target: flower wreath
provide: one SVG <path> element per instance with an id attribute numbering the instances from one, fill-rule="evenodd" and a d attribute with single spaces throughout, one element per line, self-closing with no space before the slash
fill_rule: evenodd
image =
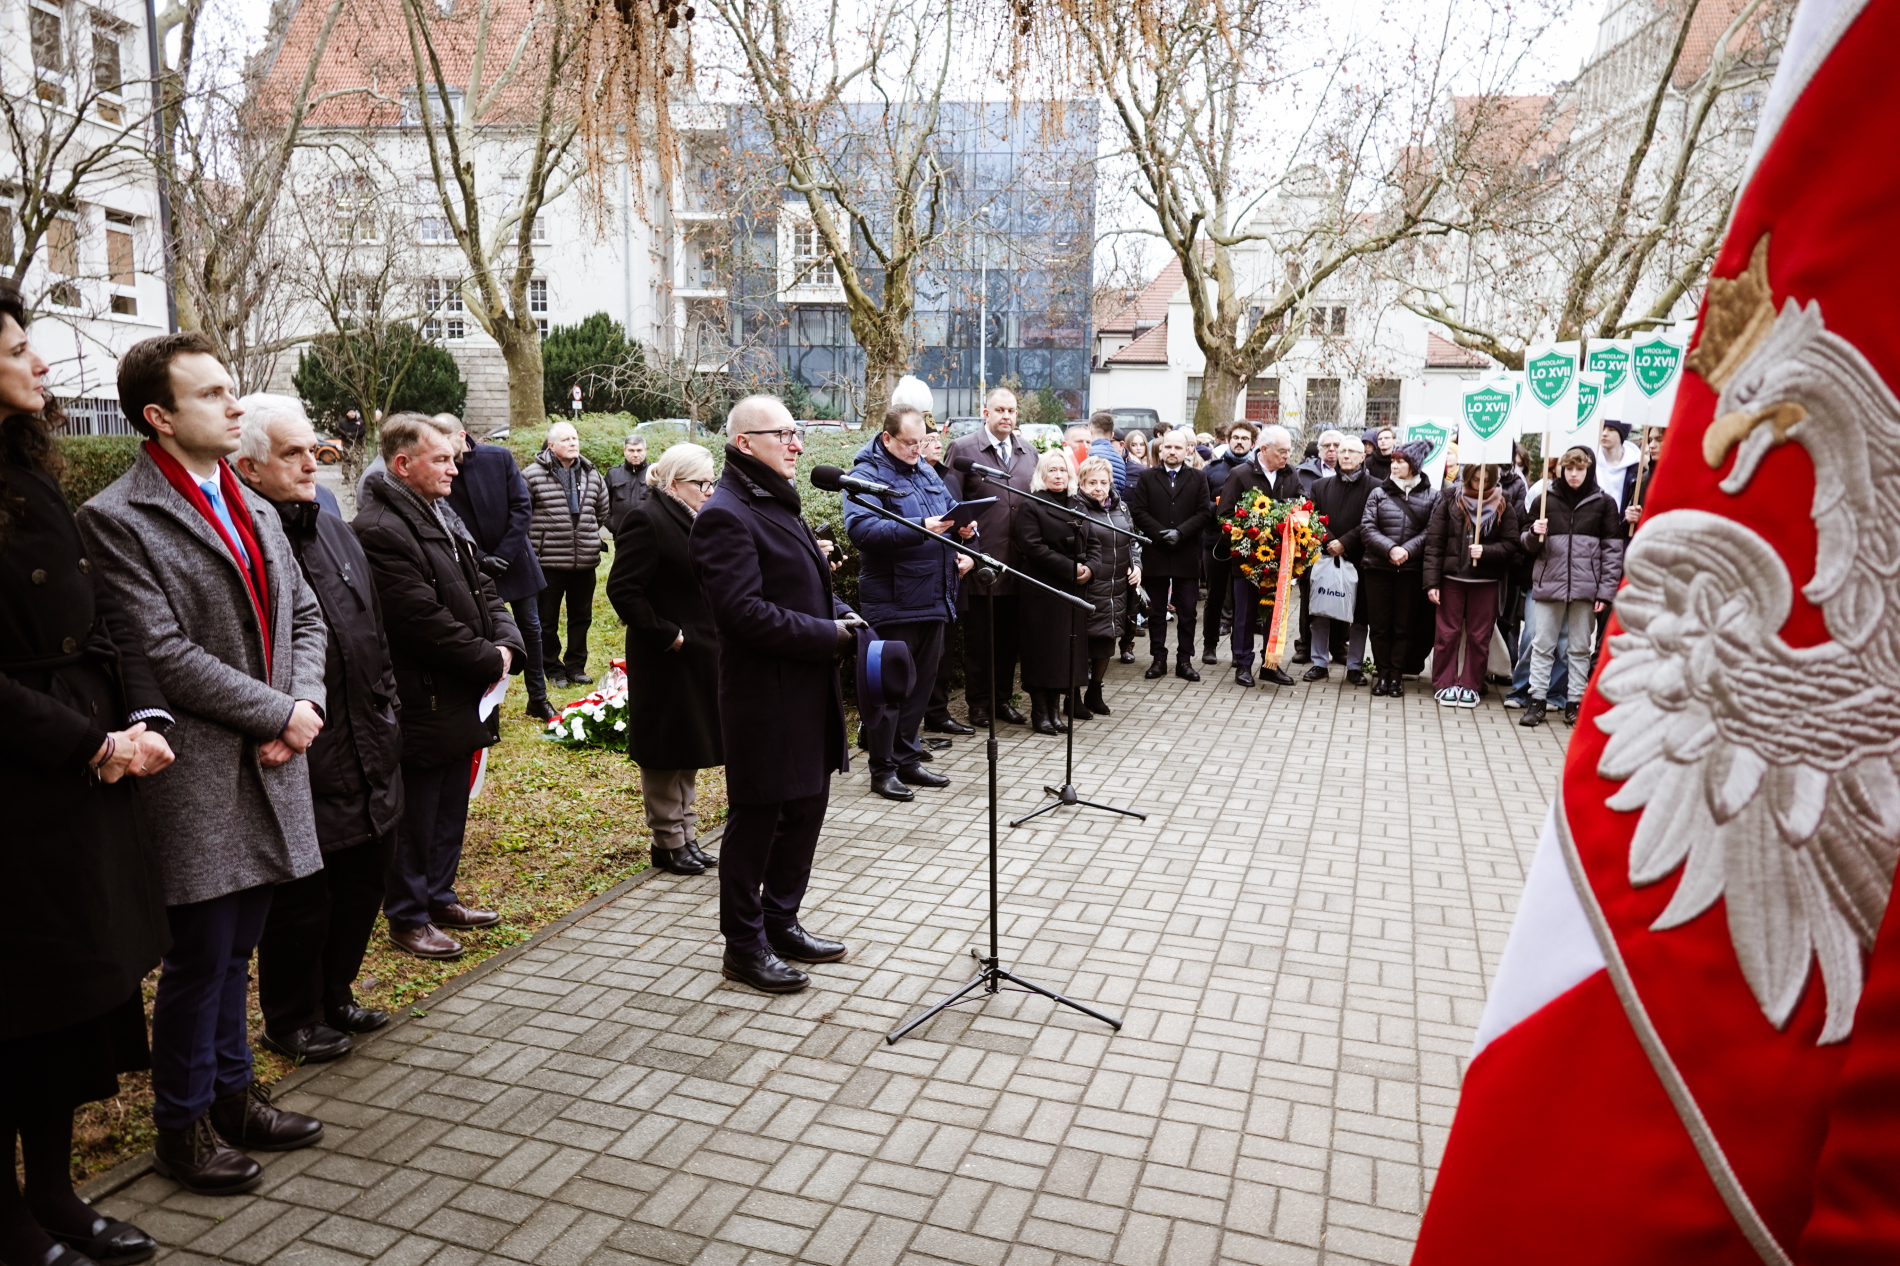
<path id="1" fill-rule="evenodd" d="M 1256 491 L 1219 524 L 1239 571 L 1258 590 L 1260 606 L 1272 607 L 1280 562 L 1279 554 L 1287 520 L 1293 521 L 1293 576 L 1305 575 L 1320 557 L 1326 517 L 1315 512 L 1311 500 L 1297 502 L 1273 499 Z"/>
<path id="2" fill-rule="evenodd" d="M 586 696 L 569 704 L 546 724 L 545 737 L 564 746 L 575 748 L 592 747 L 623 751 L 628 749 L 628 725 L 630 713 L 624 660 L 615 659 L 597 688 Z"/>

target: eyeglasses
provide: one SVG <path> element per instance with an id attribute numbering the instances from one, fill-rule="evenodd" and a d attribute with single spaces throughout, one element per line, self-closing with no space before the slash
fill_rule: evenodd
<path id="1" fill-rule="evenodd" d="M 805 428 L 800 425 L 787 428 L 765 429 L 742 432 L 743 435 L 771 435 L 776 437 L 780 444 L 789 444 L 795 440 L 803 440 L 805 433 Z"/>
<path id="2" fill-rule="evenodd" d="M 908 440 L 898 436 L 886 435 L 892 447 L 915 453 L 924 445 L 929 437 L 921 437 L 915 440 Z"/>
<path id="3" fill-rule="evenodd" d="M 709 492 L 717 486 L 717 481 L 712 479 L 683 479 L 676 482 L 695 487 L 703 493 Z"/>

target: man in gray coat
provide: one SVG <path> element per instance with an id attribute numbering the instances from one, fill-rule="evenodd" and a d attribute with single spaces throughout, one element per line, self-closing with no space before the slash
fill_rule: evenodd
<path id="1" fill-rule="evenodd" d="M 245 1025 L 249 960 L 263 929 L 274 885 L 311 875 L 322 866 L 304 753 L 323 726 L 326 633 L 321 611 L 270 503 L 243 487 L 221 459 L 236 449 L 242 413 L 229 375 L 204 336 L 187 331 L 135 344 L 119 365 L 119 393 L 127 419 L 147 439 L 130 470 L 78 511 L 87 553 L 120 605 L 128 636 L 140 643 L 177 720 L 170 735 L 179 760 L 144 783 L 142 801 L 160 868 L 172 939 L 153 1004 L 152 1049 L 156 1169 L 197 1194 L 247 1191 L 261 1180 L 261 1167 L 233 1147 L 282 1151 L 316 1142 L 324 1128 L 313 1118 L 275 1108 L 253 1078 Z"/>

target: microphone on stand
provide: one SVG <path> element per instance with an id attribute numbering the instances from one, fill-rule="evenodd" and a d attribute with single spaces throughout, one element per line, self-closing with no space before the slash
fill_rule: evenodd
<path id="1" fill-rule="evenodd" d="M 819 465 L 812 470 L 809 479 L 811 485 L 821 490 L 837 492 L 844 491 L 866 496 L 897 497 L 901 495 L 898 490 L 888 485 L 846 474 L 839 467 L 828 465 Z"/>
<path id="2" fill-rule="evenodd" d="M 997 480 L 1008 481 L 1010 474 L 1002 469 L 978 463 L 973 458 L 966 455 L 959 455 L 951 459 L 950 465 L 962 473 L 978 473 Z"/>

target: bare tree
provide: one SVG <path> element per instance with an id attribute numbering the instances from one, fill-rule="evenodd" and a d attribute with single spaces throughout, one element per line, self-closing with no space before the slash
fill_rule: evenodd
<path id="1" fill-rule="evenodd" d="M 1470 159 L 1466 138 L 1440 125 L 1438 108 L 1454 72 L 1502 81 L 1516 65 L 1508 6 L 1489 7 L 1397 49 L 1352 45 L 1297 70 L 1288 68 L 1290 32 L 1299 31 L 1303 50 L 1314 41 L 1309 12 L 1289 0 L 1061 0 L 1050 42 L 1104 98 L 1122 145 L 1108 161 L 1155 220 L 1153 231 L 1181 264 L 1195 339 L 1206 361 L 1195 426 L 1204 430 L 1231 416 L 1247 382 L 1288 353 L 1308 329 L 1313 296 L 1394 248 L 1453 230 L 1467 209 L 1447 200 Z"/>
<path id="2" fill-rule="evenodd" d="M 587 175 L 578 141 L 584 94 L 576 85 L 585 49 L 596 33 L 573 0 L 532 0 L 524 21 L 517 7 L 481 0 L 472 12 L 447 13 L 425 0 L 400 0 L 413 67 L 414 95 L 403 106 L 421 133 L 447 231 L 463 253 L 466 269 L 461 287 L 470 315 L 499 347 L 508 369 L 511 424 L 530 427 L 545 416 L 539 321 L 533 310 L 536 230 L 544 208 Z M 502 182 L 480 180 L 477 169 L 507 172 Z"/>
<path id="3" fill-rule="evenodd" d="M 1753 112 L 1779 53 L 1793 6 L 1785 0 L 1657 0 L 1642 27 L 1554 97 L 1459 102 L 1462 113 L 1492 107 L 1490 118 L 1471 143 L 1489 161 L 1458 196 L 1477 194 L 1463 233 L 1422 261 L 1400 302 L 1449 330 L 1456 342 L 1519 369 L 1528 343 L 1538 339 L 1612 338 L 1671 321 L 1681 303 L 1701 285 L 1723 237 L 1753 133 Z"/>

